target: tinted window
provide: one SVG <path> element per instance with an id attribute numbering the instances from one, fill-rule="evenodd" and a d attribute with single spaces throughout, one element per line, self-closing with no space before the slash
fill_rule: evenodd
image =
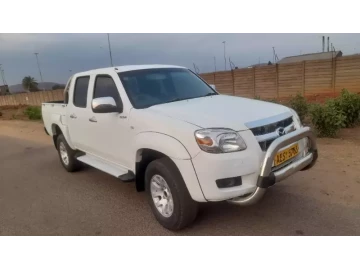
<path id="1" fill-rule="evenodd" d="M 121 101 L 119 93 L 115 83 L 111 77 L 103 75 L 96 77 L 96 81 L 95 82 L 93 98 L 108 97 L 113 97 L 117 105 L 121 104 Z"/>
<path id="2" fill-rule="evenodd" d="M 90 77 L 88 76 L 86 77 L 80 77 L 76 79 L 74 91 L 74 95 L 73 102 L 76 107 L 86 108 L 87 102 L 87 97 L 89 81 Z"/>
<path id="3" fill-rule="evenodd" d="M 119 73 L 120 78 L 130 100 L 135 108 L 144 108 L 159 104 L 207 96 L 210 95 L 214 95 L 218 94 L 201 79 L 189 70 L 177 68 L 163 68 L 159 69 L 153 69 L 137 70 Z"/>

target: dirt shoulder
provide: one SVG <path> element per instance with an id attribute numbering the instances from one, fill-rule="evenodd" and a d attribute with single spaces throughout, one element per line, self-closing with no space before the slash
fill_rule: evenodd
<path id="1" fill-rule="evenodd" d="M 42 121 L 33 121 L 11 120 L 0 120 L 0 135 L 27 140 L 38 142 L 38 143 L 51 144 L 53 143 L 51 137 L 46 134 L 44 128 Z"/>

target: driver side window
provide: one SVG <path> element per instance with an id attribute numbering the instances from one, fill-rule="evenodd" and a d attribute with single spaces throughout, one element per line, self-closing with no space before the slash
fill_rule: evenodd
<path id="1" fill-rule="evenodd" d="M 95 80 L 93 99 L 103 97 L 110 97 L 114 98 L 115 102 L 116 102 L 117 106 L 121 105 L 122 103 L 119 92 L 114 81 L 111 76 L 107 75 L 98 75 Z"/>

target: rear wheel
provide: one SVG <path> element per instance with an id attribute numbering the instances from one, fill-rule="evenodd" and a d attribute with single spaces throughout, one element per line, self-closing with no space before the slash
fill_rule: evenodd
<path id="1" fill-rule="evenodd" d="M 60 160 L 63 166 L 68 172 L 72 172 L 77 170 L 79 169 L 81 165 L 79 161 L 75 158 L 76 151 L 70 148 L 70 147 L 66 141 L 65 137 L 61 133 L 57 138 L 57 149 L 59 154 Z"/>
<path id="2" fill-rule="evenodd" d="M 165 157 L 151 162 L 148 166 L 145 173 L 146 189 L 149 203 L 155 217 L 160 224 L 166 228 L 172 230 L 179 230 L 191 224 L 196 218 L 198 210 L 198 202 L 193 201 L 189 193 L 181 175 L 177 167 L 169 158 Z"/>

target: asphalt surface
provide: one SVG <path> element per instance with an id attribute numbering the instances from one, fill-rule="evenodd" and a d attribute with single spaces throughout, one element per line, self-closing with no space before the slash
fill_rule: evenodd
<path id="1" fill-rule="evenodd" d="M 311 179 L 307 182 L 315 181 L 310 172 L 300 173 L 270 189 L 262 201 L 258 205 L 242 208 L 226 203 L 214 203 L 202 204 L 198 218 L 192 226 L 180 232 L 174 233 L 163 228 L 156 222 L 146 201 L 146 194 L 136 192 L 134 183 L 123 183 L 115 178 L 95 169 L 87 167 L 82 171 L 74 173 L 67 173 L 61 165 L 55 148 L 51 145 L 49 136 L 46 143 L 37 142 L 0 135 L 0 235 L 360 235 L 360 206 L 330 200 L 328 196 L 315 194 L 299 188 L 303 179 Z"/>

